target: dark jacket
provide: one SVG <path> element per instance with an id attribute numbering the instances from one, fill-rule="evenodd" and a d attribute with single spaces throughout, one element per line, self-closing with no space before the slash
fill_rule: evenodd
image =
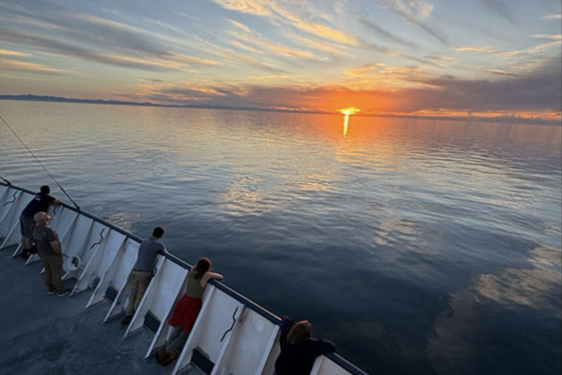
<path id="1" fill-rule="evenodd" d="M 276 375 L 309 375 L 314 363 L 315 358 L 323 354 L 336 351 L 335 345 L 331 341 L 313 338 L 298 342 L 294 345 L 287 343 L 287 334 L 294 324 L 293 320 L 285 315 L 282 320 L 280 342 L 281 352 L 275 363 L 275 369 Z"/>

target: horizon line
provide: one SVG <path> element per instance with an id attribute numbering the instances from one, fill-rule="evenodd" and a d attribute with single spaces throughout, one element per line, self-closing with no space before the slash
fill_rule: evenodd
<path id="1" fill-rule="evenodd" d="M 43 95 L 26 94 L 24 95 L 0 95 L 0 100 L 29 101 L 89 104 L 136 106 L 171 108 L 231 110 L 252 111 L 275 112 L 309 114 L 337 115 L 342 116 L 340 112 L 315 111 L 311 110 L 296 110 L 261 107 L 234 107 L 215 105 L 206 105 L 188 104 L 182 105 L 151 103 L 152 102 L 133 102 L 113 100 L 97 99 L 88 99 L 72 98 Z M 556 120 L 531 118 L 515 116 L 508 116 L 502 115 L 495 117 L 473 116 L 469 115 L 465 116 L 441 116 L 389 113 L 371 114 L 357 113 L 352 116 L 368 117 L 406 118 L 419 119 L 453 121 L 483 122 L 496 123 L 512 123 L 532 125 L 547 125 L 562 126 L 562 117 L 559 122 Z"/>

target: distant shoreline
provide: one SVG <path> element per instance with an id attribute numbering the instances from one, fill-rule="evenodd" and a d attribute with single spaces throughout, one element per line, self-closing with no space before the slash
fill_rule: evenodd
<path id="1" fill-rule="evenodd" d="M 225 110 L 256 111 L 307 114 L 313 114 L 336 115 L 341 116 L 341 114 L 332 112 L 287 110 L 271 108 L 251 107 L 236 107 L 205 105 L 174 105 L 158 104 L 147 102 L 132 102 L 108 100 L 96 99 L 84 99 L 34 95 L 0 95 L 0 100 L 30 101 L 66 103 L 85 104 L 94 104 L 155 107 L 168 108 L 204 109 Z M 399 114 L 356 114 L 353 116 L 369 117 L 404 118 L 430 120 L 461 121 L 470 122 L 478 122 L 538 125 L 547 125 L 562 126 L 562 121 L 539 119 L 529 119 L 517 117 L 500 117 L 494 118 L 471 116 L 466 116 L 462 117 L 456 116 L 431 116 Z"/>

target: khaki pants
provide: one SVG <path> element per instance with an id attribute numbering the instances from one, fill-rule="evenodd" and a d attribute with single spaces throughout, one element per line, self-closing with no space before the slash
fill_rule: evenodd
<path id="1" fill-rule="evenodd" d="M 134 315 L 135 312 L 139 305 L 152 277 L 152 271 L 141 271 L 133 270 L 129 278 L 129 282 L 131 285 L 131 292 L 129 296 L 129 301 L 128 305 L 126 309 L 126 315 Z"/>
<path id="2" fill-rule="evenodd" d="M 62 293 L 66 290 L 62 281 L 62 271 L 63 259 L 62 255 L 48 255 L 38 254 L 43 264 L 45 271 L 45 284 L 49 291 L 55 291 L 58 293 Z"/>

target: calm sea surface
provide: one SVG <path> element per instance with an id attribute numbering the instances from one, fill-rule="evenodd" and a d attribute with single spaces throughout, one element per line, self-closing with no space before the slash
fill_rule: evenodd
<path id="1" fill-rule="evenodd" d="M 561 374 L 561 127 L 380 118 L 351 117 L 345 130 L 343 116 L 187 109 L 0 101 L 0 113 L 83 209 L 145 238 L 156 224 L 167 229 L 163 239 L 172 253 L 193 264 L 201 255 L 212 258 L 215 269 L 225 275 L 225 283 L 275 313 L 312 321 L 316 336 L 334 340 L 341 355 L 371 374 Z M 70 203 L 5 126 L 0 123 L 0 175 L 21 186 L 34 190 L 46 183 L 53 187 L 53 195 Z"/>

